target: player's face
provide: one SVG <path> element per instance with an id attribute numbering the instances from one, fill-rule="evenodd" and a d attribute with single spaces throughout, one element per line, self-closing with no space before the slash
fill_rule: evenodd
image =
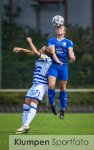
<path id="1" fill-rule="evenodd" d="M 56 31 L 57 35 L 65 35 L 65 27 L 63 26 L 58 26 L 60 27 L 56 27 Z"/>

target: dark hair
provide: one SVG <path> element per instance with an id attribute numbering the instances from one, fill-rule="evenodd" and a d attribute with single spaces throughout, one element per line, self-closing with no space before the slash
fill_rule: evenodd
<path id="1" fill-rule="evenodd" d="M 45 54 L 51 58 L 52 58 L 52 55 L 47 51 L 48 47 L 46 46 L 45 50 Z"/>

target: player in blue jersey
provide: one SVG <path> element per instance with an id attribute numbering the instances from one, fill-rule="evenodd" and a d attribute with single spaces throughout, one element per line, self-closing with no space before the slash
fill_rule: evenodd
<path id="1" fill-rule="evenodd" d="M 52 59 L 52 64 L 48 72 L 48 80 L 49 86 L 48 93 L 49 101 L 51 105 L 52 110 L 55 115 L 57 114 L 55 103 L 55 99 L 54 101 L 55 95 L 55 89 L 56 79 L 60 80 L 59 81 L 60 92 L 59 96 L 61 108 L 60 109 L 60 119 L 63 119 L 64 117 L 64 112 L 66 108 L 67 104 L 67 97 L 68 97 L 67 95 L 66 88 L 68 80 L 68 57 L 70 58 L 71 62 L 74 62 L 76 58 L 74 53 L 73 50 L 73 42 L 70 40 L 66 38 L 65 39 L 66 29 L 65 27 L 62 23 L 60 26 L 56 26 L 55 28 L 57 36 L 57 37 L 49 39 L 48 44 L 48 46 L 50 50 L 51 54 L 53 54 L 55 53 L 60 61 L 62 62 L 62 65 L 60 65 L 53 60 L 55 59 Z"/>
<path id="2" fill-rule="evenodd" d="M 37 50 L 33 43 L 31 38 L 27 38 L 27 40 L 29 43 L 32 50 L 33 51 L 25 49 L 16 47 L 14 48 L 13 52 L 16 53 L 21 51 L 25 53 L 30 55 L 34 55 L 34 54 L 39 57 L 38 61 L 36 61 L 35 69 L 33 77 L 33 84 L 32 86 L 28 91 L 26 95 L 25 102 L 23 105 L 23 124 L 21 128 L 17 129 L 16 133 L 21 134 L 19 133 L 24 133 L 28 132 L 30 123 L 31 123 L 34 118 L 36 114 L 37 108 L 39 104 L 42 100 L 43 97 L 45 93 L 48 89 L 47 78 L 47 73 L 50 66 L 52 62 L 51 58 L 48 55 L 47 57 L 49 50 L 46 45 L 40 49 L 40 51 Z M 55 55 L 52 57 L 56 58 L 56 61 L 61 64 L 61 62 L 57 59 Z"/>

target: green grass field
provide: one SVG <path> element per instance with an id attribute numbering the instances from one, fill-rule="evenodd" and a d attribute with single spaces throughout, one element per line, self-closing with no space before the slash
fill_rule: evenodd
<path id="1" fill-rule="evenodd" d="M 66 113 L 65 115 L 65 119 L 63 120 L 61 120 L 57 117 L 59 116 L 54 116 L 53 114 L 43 113 L 38 113 L 36 117 L 33 121 L 30 127 L 30 131 L 27 133 L 32 136 L 33 135 L 94 135 L 94 114 L 90 113 L 83 114 L 83 113 L 78 114 L 78 113 L 73 114 L 71 113 Z M 8 150 L 9 135 L 15 135 L 15 130 L 21 126 L 21 118 L 22 114 L 14 113 L 2 114 L 1 112 L 0 117 L 0 150 Z"/>

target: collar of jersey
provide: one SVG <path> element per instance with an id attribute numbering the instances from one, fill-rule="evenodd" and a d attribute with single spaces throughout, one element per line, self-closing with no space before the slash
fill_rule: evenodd
<path id="1" fill-rule="evenodd" d="M 63 38 L 60 40 L 57 38 L 58 41 L 61 41 L 65 39 L 66 38 Z"/>

